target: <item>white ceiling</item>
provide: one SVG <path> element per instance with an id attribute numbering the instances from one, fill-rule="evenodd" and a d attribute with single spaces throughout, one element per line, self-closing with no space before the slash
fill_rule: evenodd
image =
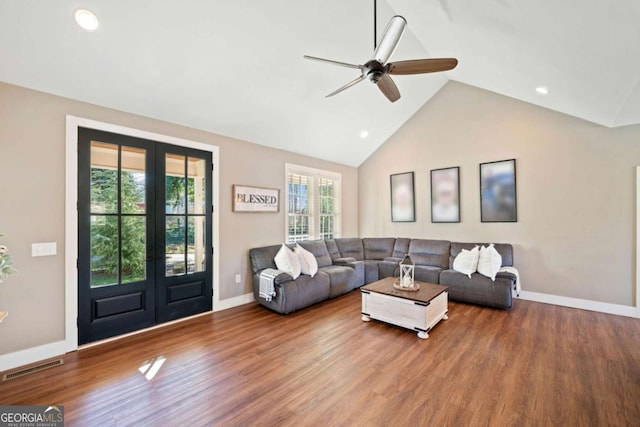
<path id="1" fill-rule="evenodd" d="M 5 82 L 337 162 L 358 166 L 447 82 L 450 78 L 608 126 L 640 124 L 640 1 L 572 0 L 555 1 L 489 0 L 481 2 L 466 0 L 379 0 L 379 36 L 389 18 L 396 13 L 406 16 L 409 28 L 392 60 L 437 56 L 457 57 L 461 64 L 453 72 L 418 76 L 395 76 L 403 98 L 391 105 L 373 84 L 364 82 L 328 100 L 323 96 L 356 77 L 358 71 L 303 60 L 304 54 L 363 64 L 373 51 L 372 0 L 274 1 L 205 0 L 182 2 L 163 0 L 84 0 L 0 0 L 0 80 Z M 98 15 L 101 27 L 90 34 L 75 26 L 73 11 L 84 6 Z M 545 85 L 552 91 L 546 98 L 534 93 L 535 86 Z M 370 133 L 364 141 L 359 135 L 363 129 Z"/>

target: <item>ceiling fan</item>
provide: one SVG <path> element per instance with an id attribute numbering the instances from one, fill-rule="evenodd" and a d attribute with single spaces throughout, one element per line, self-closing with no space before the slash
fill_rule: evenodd
<path id="1" fill-rule="evenodd" d="M 360 70 L 361 75 L 326 96 L 331 97 L 353 86 L 367 78 L 377 85 L 384 95 L 392 102 L 396 101 L 402 96 L 390 75 L 402 75 L 432 73 L 450 70 L 456 67 L 458 63 L 457 59 L 451 58 L 418 59 L 393 62 L 387 62 L 395 50 L 402 36 L 407 24 L 404 17 L 397 15 L 391 18 L 380 42 L 376 47 L 376 6 L 374 0 L 374 45 L 375 51 L 373 57 L 363 65 L 358 65 L 306 55 L 303 57 L 307 59 Z"/>

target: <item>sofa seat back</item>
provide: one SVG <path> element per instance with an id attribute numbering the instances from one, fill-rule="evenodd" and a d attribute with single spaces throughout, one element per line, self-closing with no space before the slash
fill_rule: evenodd
<path id="1" fill-rule="evenodd" d="M 358 238 L 336 238 L 334 240 L 340 253 L 340 258 L 355 258 L 355 260 L 364 260 L 364 253 L 362 239 Z"/>
<path id="2" fill-rule="evenodd" d="M 305 241 L 297 242 L 300 246 L 313 254 L 317 261 L 319 268 L 328 266 L 333 265 L 333 261 L 329 253 L 326 245 L 324 240 L 313 240 L 311 241 Z"/>
<path id="3" fill-rule="evenodd" d="M 364 260 L 383 260 L 388 257 L 392 256 L 396 238 L 363 238 L 362 241 L 364 252 Z"/>
<path id="4" fill-rule="evenodd" d="M 258 273 L 267 268 L 271 268 L 276 269 L 276 267 L 274 259 L 277 253 L 280 249 L 282 245 L 274 245 L 270 246 L 262 247 L 250 249 L 249 254 L 251 265 L 252 272 L 254 275 Z"/>
<path id="5" fill-rule="evenodd" d="M 452 242 L 451 244 L 448 269 L 453 269 L 453 262 L 456 256 L 464 249 L 470 250 L 474 248 L 476 245 L 480 247 L 485 246 L 489 246 L 489 243 L 470 243 Z M 495 243 L 494 247 L 501 256 L 502 258 L 502 266 L 513 266 L 513 248 L 511 244 Z"/>
<path id="6" fill-rule="evenodd" d="M 332 260 L 334 262 L 342 258 L 337 245 L 334 239 L 327 239 L 329 240 L 325 240 L 325 244 Z"/>
<path id="7" fill-rule="evenodd" d="M 445 269 L 449 268 L 450 245 L 450 241 L 439 240 L 417 239 L 412 239 L 410 243 L 408 253 L 412 261 L 416 265 L 425 265 Z"/>
<path id="8" fill-rule="evenodd" d="M 396 238 L 395 241 L 392 256 L 390 257 L 402 259 L 409 251 L 409 247 L 411 242 L 411 238 Z"/>

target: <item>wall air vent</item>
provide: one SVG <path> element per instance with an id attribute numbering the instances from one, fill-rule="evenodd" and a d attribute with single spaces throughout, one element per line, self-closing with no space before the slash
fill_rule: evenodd
<path id="1" fill-rule="evenodd" d="M 6 381 L 17 378 L 21 377 L 47 369 L 59 366 L 64 363 L 62 359 L 58 359 L 53 361 L 47 362 L 34 366 L 27 368 L 22 369 L 9 373 L 3 375 L 2 381 Z"/>

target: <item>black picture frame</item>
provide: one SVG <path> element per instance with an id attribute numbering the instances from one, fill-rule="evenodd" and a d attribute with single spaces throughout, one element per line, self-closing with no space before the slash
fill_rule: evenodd
<path id="1" fill-rule="evenodd" d="M 490 162 L 480 164 L 480 190 L 481 222 L 485 223 L 492 222 L 517 222 L 517 189 L 516 166 L 516 159 L 503 160 Z"/>
<path id="2" fill-rule="evenodd" d="M 461 223 L 460 198 L 460 166 L 446 168 L 434 169 L 430 171 L 431 223 Z"/>
<path id="3" fill-rule="evenodd" d="M 390 175 L 391 214 L 391 222 L 415 222 L 415 202 L 414 179 L 414 172 L 407 172 Z"/>

